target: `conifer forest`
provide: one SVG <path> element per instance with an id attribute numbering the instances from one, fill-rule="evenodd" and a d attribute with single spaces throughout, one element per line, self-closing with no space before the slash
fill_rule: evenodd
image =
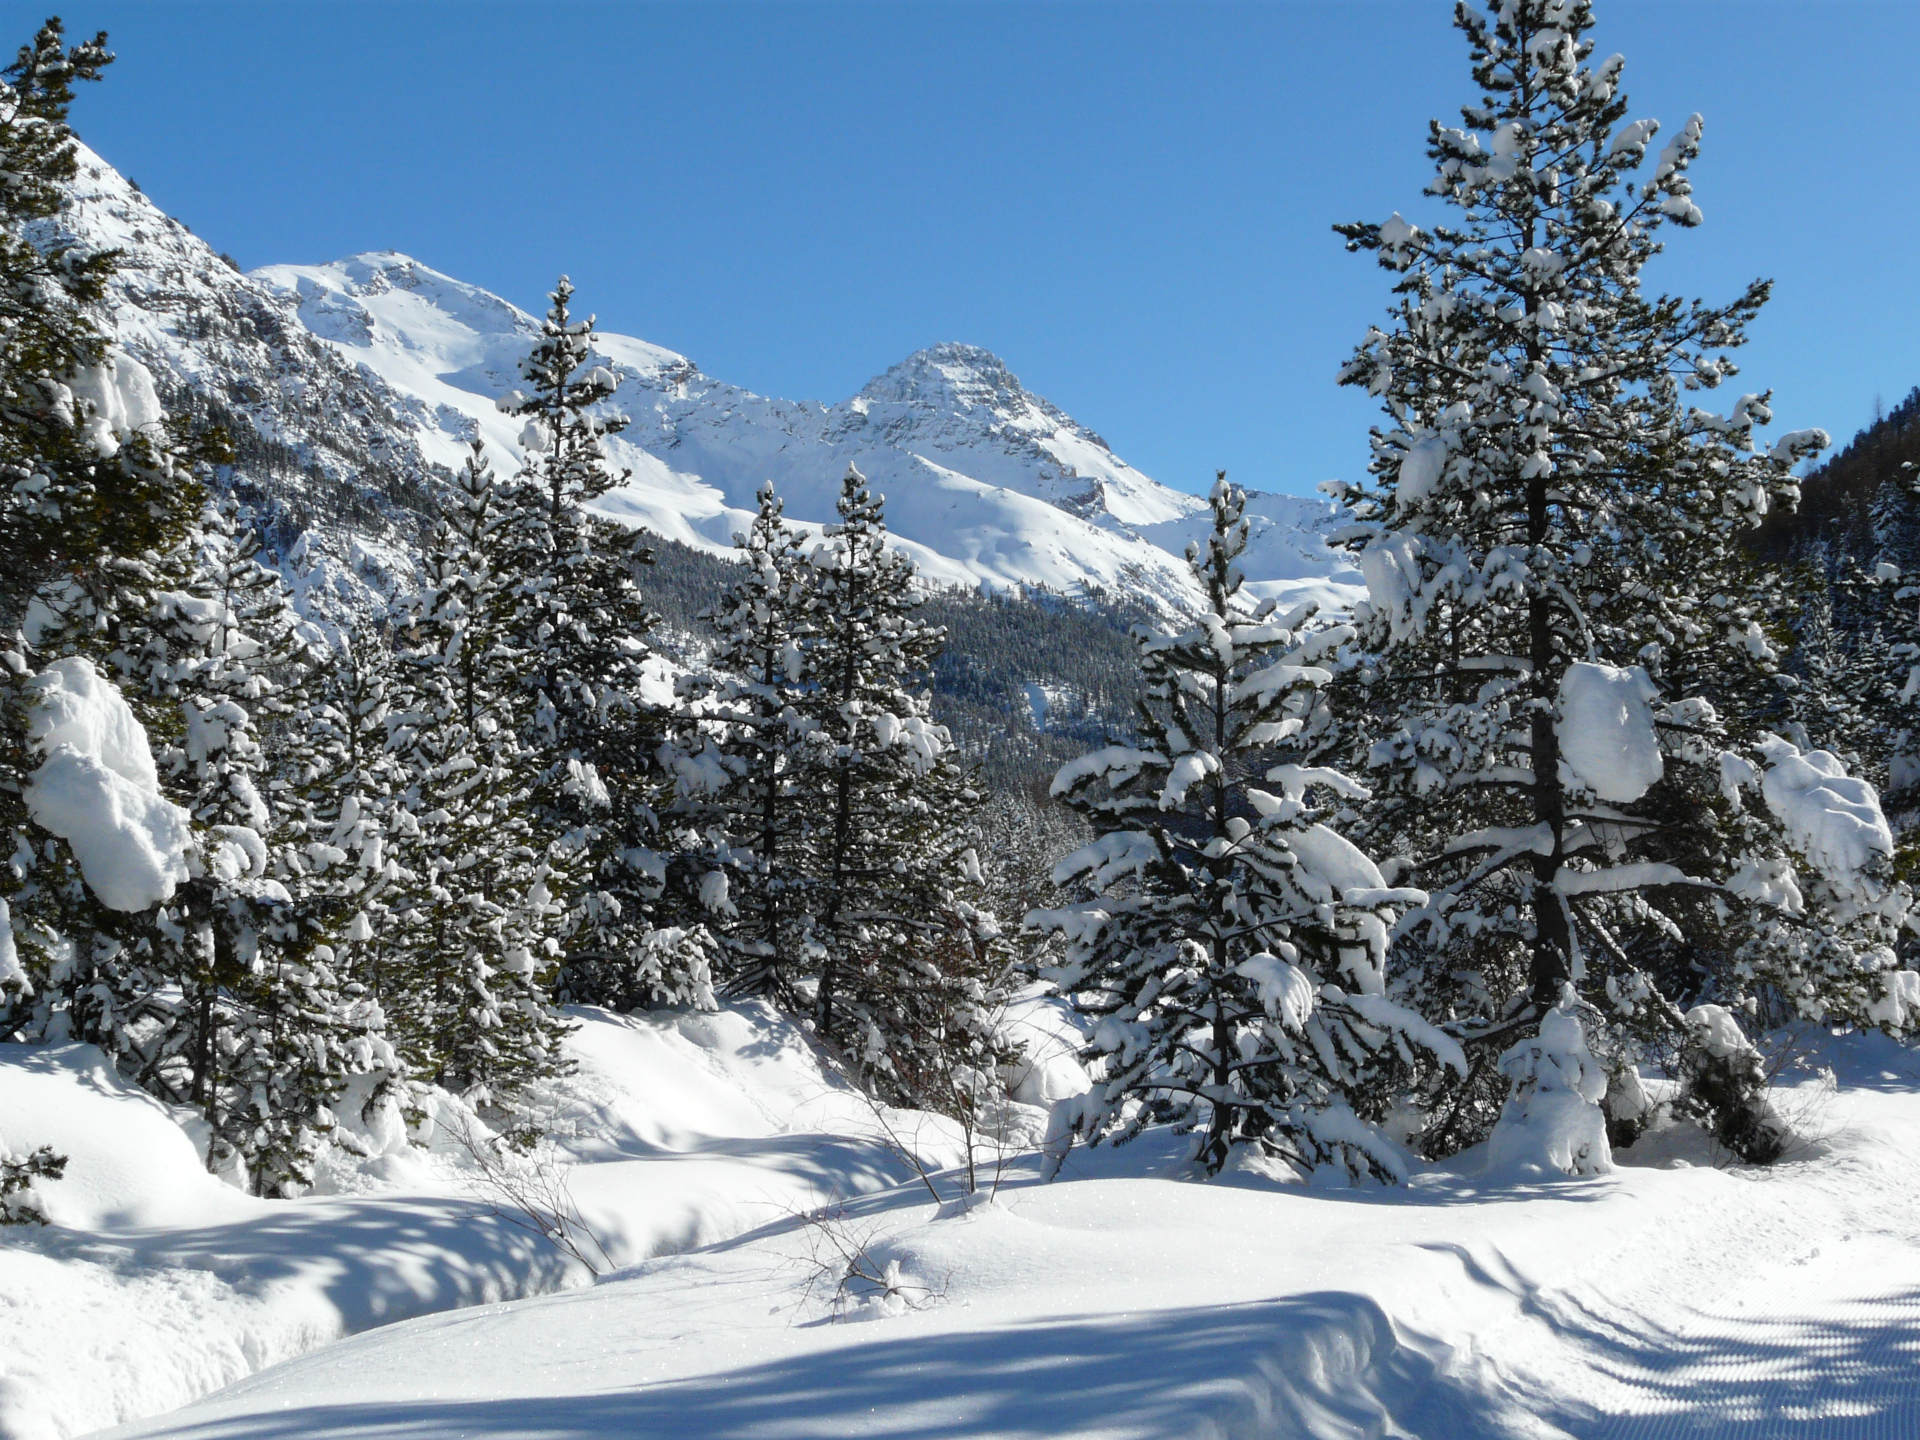
<path id="1" fill-rule="evenodd" d="M 1803 408 L 1736 363 L 1774 298 L 1768 280 L 1668 295 L 1663 253 L 1713 257 L 1707 127 L 1645 119 L 1590 0 L 1484 1 L 1376 12 L 1418 30 L 1457 106 L 1393 157 L 1420 184 L 1385 218 L 1318 217 L 1374 295 L 1325 391 L 1367 406 L 1366 466 L 1310 499 L 1218 478 L 1193 494 L 1151 481 L 981 348 L 936 344 L 835 407 L 766 399 L 602 324 L 565 274 L 534 314 L 392 251 L 242 272 L 82 143 L 89 100 L 117 84 L 110 42 L 45 20 L 0 78 L 0 1437 L 930 1437 L 1866 1437 L 1920 1435 L 1920 388 L 1850 438 L 1774 422 Z"/>

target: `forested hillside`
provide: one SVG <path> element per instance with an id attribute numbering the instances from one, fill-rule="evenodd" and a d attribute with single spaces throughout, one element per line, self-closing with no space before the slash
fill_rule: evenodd
<path id="1" fill-rule="evenodd" d="M 1018 598 L 949 588 L 928 591 L 921 614 L 946 637 L 930 671 L 934 717 L 950 729 L 965 753 L 981 764 L 987 789 L 997 795 L 1042 791 L 1059 765 L 1091 744 L 1131 735 L 1142 690 L 1130 630 L 1152 620 L 1144 609 L 1082 599 L 1077 602 L 1031 589 Z M 699 664 L 710 650 L 715 634 L 710 618 L 727 587 L 737 578 L 737 563 L 658 537 L 647 537 L 654 562 L 643 572 L 642 585 L 661 618 L 662 642 L 686 664 Z"/>
<path id="2" fill-rule="evenodd" d="M 1770 517 L 1762 532 L 1764 550 L 1775 557 L 1803 555 L 1817 550 L 1865 563 L 1890 550 L 1909 566 L 1920 553 L 1920 511 L 1912 504 L 1916 491 L 1916 470 L 1920 470 L 1920 386 L 1814 468 L 1802 482 L 1799 503 L 1794 509 Z"/>

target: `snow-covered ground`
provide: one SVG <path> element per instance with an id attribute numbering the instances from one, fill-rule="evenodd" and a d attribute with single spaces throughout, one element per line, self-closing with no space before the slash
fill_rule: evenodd
<path id="1" fill-rule="evenodd" d="M 148 1436 L 528 1437 L 1339 1436 L 1916 1436 L 1920 1419 L 1920 1057 L 1874 1037 L 1820 1043 L 1837 1079 L 1800 1066 L 1778 1099 L 1807 1139 L 1785 1163 L 1765 1172 L 1722 1167 L 1695 1131 L 1661 1132 L 1606 1177 L 1539 1185 L 1491 1184 L 1469 1158 L 1397 1190 L 1317 1190 L 1245 1173 L 1213 1185 L 1175 1179 L 1171 1141 L 1075 1153 L 1051 1184 L 1031 1154 L 1013 1155 L 991 1200 L 938 1205 L 887 1141 L 872 1110 L 822 1075 L 800 1037 L 762 1010 L 626 1019 L 581 1011 L 578 1075 L 554 1099 L 554 1118 L 578 1208 L 626 1268 L 598 1280 L 476 1202 L 457 1152 L 333 1171 L 340 1194 L 255 1202 L 200 1174 L 189 1136 L 162 1107 L 116 1083 L 84 1048 L 12 1048 L 0 1060 L 0 1104 L 14 1149 L 51 1141 L 74 1157 L 67 1179 L 43 1187 L 53 1227 L 11 1233 L 0 1255 L 0 1435 L 73 1435 L 137 1415 L 159 1416 L 113 1433 Z M 861 1282 L 838 1294 L 846 1250 L 899 1293 Z M 1032 1083 L 1060 1094 L 1070 1077 L 1055 1072 Z"/>
<path id="2" fill-rule="evenodd" d="M 22 1154 L 46 1143 L 70 1158 L 65 1178 L 39 1187 L 52 1225 L 0 1231 L 0 1438 L 16 1440 L 77 1434 L 166 1409 L 345 1335 L 416 1315 L 588 1283 L 588 1269 L 501 1215 L 460 1146 L 444 1134 L 431 1152 L 405 1151 L 323 1172 L 323 1193 L 292 1202 L 255 1200 L 204 1173 L 192 1119 L 123 1084 L 91 1046 L 0 1046 L 0 1110 L 9 1147 Z M 574 1203 L 617 1264 L 701 1247 L 841 1196 L 892 1187 L 911 1174 L 862 1098 L 824 1078 L 801 1037 L 763 1010 L 635 1019 L 587 1011 L 570 1045 L 579 1070 L 553 1093 L 548 1118 Z M 937 1159 L 942 1136 L 924 1125 L 916 1131 Z"/>

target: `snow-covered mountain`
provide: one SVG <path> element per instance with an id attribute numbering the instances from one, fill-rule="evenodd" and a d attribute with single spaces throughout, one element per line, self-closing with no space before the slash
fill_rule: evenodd
<path id="1" fill-rule="evenodd" d="M 767 398 L 706 375 L 688 358 L 627 335 L 601 331 L 595 354 L 620 380 L 615 402 L 633 421 L 609 449 L 632 478 L 601 502 L 607 514 L 705 550 L 725 551 L 750 517 L 759 485 L 773 480 L 794 520 L 814 525 L 831 520 L 840 477 L 855 463 L 887 498 L 889 526 L 931 582 L 1003 590 L 1039 586 L 1070 595 L 1109 594 L 1171 614 L 1199 602 L 1183 551 L 1207 527 L 1204 501 L 1151 480 L 1116 455 L 1099 436 L 1022 386 L 999 357 L 970 345 L 940 344 L 914 354 L 835 406 Z M 320 567 L 321 584 L 348 587 L 352 571 L 404 566 L 404 528 L 377 522 L 424 508 L 431 466 L 455 467 L 476 436 L 504 471 L 517 467 L 522 453 L 516 426 L 495 404 L 519 383 L 517 366 L 538 333 L 538 320 L 495 295 L 392 251 L 315 266 L 273 266 L 242 275 L 89 151 L 59 229 L 85 245 L 123 251 L 112 300 L 115 337 L 155 372 L 169 405 L 200 410 L 244 434 L 240 474 L 285 516 L 287 545 L 306 529 L 324 535 L 345 572 Z M 1319 499 L 1261 494 L 1249 500 L 1254 535 L 1244 567 L 1258 592 L 1345 605 L 1360 577 L 1323 539 L 1336 510 Z"/>

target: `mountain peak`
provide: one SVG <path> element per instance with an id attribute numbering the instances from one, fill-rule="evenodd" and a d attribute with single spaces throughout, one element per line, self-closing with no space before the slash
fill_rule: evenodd
<path id="1" fill-rule="evenodd" d="M 917 351 L 893 368 L 904 369 L 910 368 L 997 378 L 1003 377 L 1017 386 L 1018 380 L 1012 376 L 1005 363 L 997 354 L 983 347 L 958 341 L 942 341 Z"/>
<path id="2" fill-rule="evenodd" d="M 605 514 L 715 552 L 751 519 L 759 485 L 775 480 L 795 521 L 829 523 L 847 464 L 854 461 L 888 497 L 888 528 L 932 583 L 1125 594 L 1174 617 L 1202 599 L 1181 554 L 1208 519 L 1204 503 L 1141 475 L 1057 406 L 1027 390 L 997 353 L 950 340 L 910 354 L 841 405 L 820 408 L 761 397 L 703 374 L 685 357 L 616 331 L 596 331 L 593 353 L 619 380 L 618 405 L 632 421 L 608 446 L 632 480 L 601 503 Z M 63 214 L 42 224 L 48 239 L 123 252 L 113 291 L 113 337 L 153 371 L 170 397 L 196 391 L 294 460 L 295 469 L 249 472 L 267 511 L 316 533 L 342 557 L 392 552 L 377 565 L 352 557 L 327 584 L 349 606 L 358 584 L 383 585 L 407 572 L 410 517 L 430 513 L 435 467 L 457 468 L 478 438 L 505 474 L 521 461 L 519 428 L 495 403 L 516 385 L 540 321 L 501 297 L 393 249 L 371 249 L 316 265 L 275 265 L 239 274 L 89 152 Z M 1354 580 L 1322 540 L 1320 516 L 1277 516 L 1248 573 L 1291 592 L 1305 584 L 1343 604 Z"/>
<path id="3" fill-rule="evenodd" d="M 1031 398 L 1000 357 L 983 347 L 952 341 L 938 343 L 915 352 L 866 384 L 859 398 L 872 402 L 903 404 L 914 409 L 971 410 L 977 407 L 1005 412 L 1018 401 Z"/>

